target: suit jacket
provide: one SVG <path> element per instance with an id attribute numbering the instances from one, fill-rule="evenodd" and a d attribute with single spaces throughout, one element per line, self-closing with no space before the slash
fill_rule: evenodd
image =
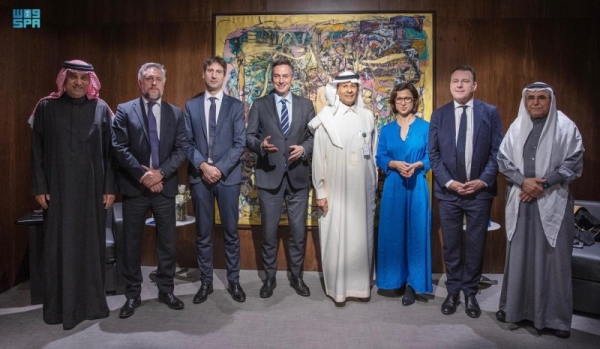
<path id="1" fill-rule="evenodd" d="M 497 155 L 499 146 L 502 140 L 502 128 L 500 116 L 496 107 L 474 98 L 473 105 L 473 150 L 470 177 L 471 181 L 478 178 L 488 185 L 472 195 L 473 197 L 482 199 L 493 198 L 497 193 L 497 184 L 496 180 L 498 172 Z M 440 200 L 455 200 L 464 197 L 444 186 L 450 180 L 457 178 L 456 157 L 456 132 L 454 103 L 451 102 L 433 111 L 430 122 L 429 147 L 429 156 L 435 180 L 434 194 Z"/>
<path id="2" fill-rule="evenodd" d="M 242 182 L 241 167 L 240 159 L 243 153 L 245 146 L 246 133 L 245 128 L 244 107 L 243 103 L 237 99 L 224 94 L 217 120 L 216 134 L 213 140 L 213 166 L 217 167 L 223 175 L 220 180 L 223 185 L 234 185 Z M 208 115 L 205 115 L 205 93 L 190 100 L 186 103 L 184 116 L 187 137 L 189 144 L 187 151 L 187 157 L 189 161 L 188 172 L 188 179 L 191 184 L 200 183 L 202 174 L 198 169 L 199 164 L 208 160 L 208 138 L 207 121 Z"/>
<path id="3" fill-rule="evenodd" d="M 316 115 L 311 100 L 292 94 L 292 119 L 287 138 L 283 134 L 275 100 L 275 94 L 271 93 L 254 101 L 249 114 L 246 144 L 249 149 L 258 155 L 255 174 L 257 187 L 265 189 L 274 189 L 278 187 L 287 169 L 289 179 L 292 186 L 297 189 L 309 187 L 309 175 L 308 156 L 312 153 L 313 145 L 313 136 L 306 125 Z M 288 161 L 290 145 L 301 145 L 305 151 L 304 156 L 292 162 Z M 260 146 L 265 137 L 271 135 L 270 142 L 277 147 L 278 153 L 266 153 Z"/>
<path id="4" fill-rule="evenodd" d="M 120 191 L 123 195 L 134 196 L 141 195 L 147 188 L 138 182 L 146 171 L 141 166 L 149 166 L 151 151 L 147 117 L 142 97 L 119 105 L 113 121 L 113 146 L 119 166 L 117 182 Z M 185 125 L 181 109 L 162 100 L 161 106 L 159 166 L 165 174 L 162 194 L 168 197 L 174 197 L 177 193 L 178 180 L 177 175 L 177 169 L 185 158 L 187 143 L 185 132 Z"/>

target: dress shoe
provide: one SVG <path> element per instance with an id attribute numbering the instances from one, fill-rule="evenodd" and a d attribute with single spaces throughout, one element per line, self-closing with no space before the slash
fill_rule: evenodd
<path id="1" fill-rule="evenodd" d="M 455 313 L 456 311 L 457 305 L 460 304 L 459 295 L 460 294 L 449 294 L 443 303 L 441 309 L 442 313 L 446 315 L 450 315 Z"/>
<path id="2" fill-rule="evenodd" d="M 465 297 L 466 309 L 466 313 L 469 317 L 474 318 L 478 318 L 481 314 L 481 310 L 474 294 L 466 296 Z"/>
<path id="3" fill-rule="evenodd" d="M 169 293 L 163 294 L 159 293 L 158 300 L 161 303 L 165 303 L 169 308 L 177 310 L 180 310 L 184 308 L 184 304 L 181 300 L 176 297 L 175 297 L 173 293 Z"/>
<path id="4" fill-rule="evenodd" d="M 119 316 L 121 318 L 127 318 L 133 315 L 135 311 L 135 309 L 141 306 L 141 301 L 140 297 L 135 298 L 127 299 L 125 303 L 122 307 L 120 311 Z"/>
<path id="5" fill-rule="evenodd" d="M 213 287 L 212 283 L 204 282 L 203 281 L 199 289 L 195 295 L 193 299 L 193 304 L 198 304 L 203 302 L 207 300 L 208 295 L 213 293 Z"/>
<path id="6" fill-rule="evenodd" d="M 406 284 L 406 286 L 405 291 L 403 296 L 402 301 L 403 306 L 407 306 L 412 305 L 415 301 L 415 295 L 414 290 L 410 285 Z"/>
<path id="7" fill-rule="evenodd" d="M 229 284 L 228 291 L 231 295 L 234 300 L 238 302 L 245 302 L 246 298 L 246 295 L 241 286 L 238 282 L 232 283 L 231 281 Z"/>
<path id="8" fill-rule="evenodd" d="M 568 339 L 570 336 L 570 331 L 560 330 L 555 330 L 554 333 L 555 336 L 559 338 L 566 339 Z"/>
<path id="9" fill-rule="evenodd" d="M 268 298 L 272 296 L 274 288 L 276 288 L 276 281 L 275 277 L 271 277 L 271 278 L 267 277 L 264 282 L 263 285 L 260 290 L 259 294 L 261 298 Z"/>
<path id="10" fill-rule="evenodd" d="M 301 277 L 293 277 L 293 275 L 290 279 L 290 286 L 295 290 L 298 295 L 306 297 L 310 296 L 310 290 L 308 286 L 306 285 Z"/>
<path id="11" fill-rule="evenodd" d="M 497 320 L 501 322 L 506 322 L 506 315 L 505 311 L 501 310 L 498 310 L 495 314 Z"/>

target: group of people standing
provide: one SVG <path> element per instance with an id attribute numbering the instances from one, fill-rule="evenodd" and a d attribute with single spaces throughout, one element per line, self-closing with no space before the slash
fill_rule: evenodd
<path id="1" fill-rule="evenodd" d="M 431 293 L 431 207 L 427 171 L 434 170 L 434 194 L 438 198 L 448 295 L 441 307 L 443 315 L 455 314 L 463 291 L 467 316 L 477 318 L 482 314 L 476 298 L 482 271 L 484 246 L 499 169 L 509 181 L 506 214 L 508 242 L 505 274 L 497 320 L 513 322 L 530 319 L 537 328 L 552 328 L 558 337 L 568 337 L 572 313 L 569 300 L 572 207 L 568 183 L 581 175 L 583 147 L 576 125 L 557 110 L 552 88 L 540 82 L 526 87 L 518 116 L 503 141 L 501 119 L 496 107 L 473 98 L 477 85 L 474 68 L 460 65 L 450 75 L 450 90 L 454 100 L 433 112 L 430 123 L 416 116 L 421 98 L 412 83 L 395 85 L 388 102 L 396 118 L 378 132 L 374 114 L 364 106 L 360 76 L 347 70 L 326 85 L 325 96 L 330 104 L 316 115 L 311 101 L 291 93 L 295 69 L 288 59 L 278 59 L 268 67 L 274 92 L 254 101 L 245 126 L 243 103 L 222 91 L 228 65 L 217 55 L 203 62 L 205 92 L 187 101 L 184 111 L 162 100 L 166 78 L 166 69 L 158 63 L 144 63 L 137 74 L 141 97 L 119 105 L 113 119 L 111 109 L 98 97 L 100 85 L 91 65 L 81 61 L 66 61 L 57 79 L 58 91 L 40 101 L 33 113 L 32 192 L 44 210 L 44 321 L 72 328 L 83 320 L 109 316 L 103 292 L 104 215 L 118 191 L 123 195 L 125 303 L 118 316 L 129 318 L 141 304 L 141 242 L 147 210 L 152 210 L 156 223 L 158 259 L 156 278 L 158 300 L 173 309 L 183 309 L 184 303 L 172 293 L 175 268 L 175 202 L 178 168 L 186 157 L 197 230 L 196 239 L 201 283 L 192 303 L 204 303 L 213 291 L 212 227 L 215 198 L 219 209 L 227 264 L 227 289 L 234 301 L 244 302 L 247 297 L 239 281 L 240 243 L 237 227 L 242 176 L 240 159 L 245 147 L 257 154 L 255 177 L 261 212 L 264 278 L 259 297 L 271 297 L 277 284 L 277 231 L 284 202 L 290 227 L 289 254 L 290 285 L 300 296 L 311 296 L 301 274 L 305 251 L 310 159 L 312 154 L 312 181 L 319 210 L 319 237 L 325 293 L 341 306 L 348 299 L 369 300 L 374 270 L 377 167 L 385 174 L 377 244 L 376 282 L 379 289 L 403 289 L 402 305 L 414 304 L 418 293 Z"/>

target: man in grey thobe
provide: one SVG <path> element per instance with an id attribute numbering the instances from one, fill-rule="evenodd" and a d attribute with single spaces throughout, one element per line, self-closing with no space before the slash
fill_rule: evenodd
<path id="1" fill-rule="evenodd" d="M 519 113 L 503 140 L 498 153 L 499 169 L 507 178 L 508 184 L 506 211 L 506 229 L 508 241 L 503 285 L 499 305 L 500 310 L 496 314 L 497 319 L 504 322 L 532 321 L 536 329 L 550 329 L 558 337 L 567 339 L 570 335 L 572 311 L 571 260 L 574 222 L 573 203 L 569 186 L 572 181 L 581 176 L 583 164 L 583 146 L 581 136 L 574 122 L 556 108 L 554 90 L 547 84 L 538 82 L 527 86 L 523 91 Z"/>

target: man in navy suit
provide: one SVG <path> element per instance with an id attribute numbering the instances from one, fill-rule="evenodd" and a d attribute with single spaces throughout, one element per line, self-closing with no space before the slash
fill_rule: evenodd
<path id="1" fill-rule="evenodd" d="M 496 107 L 473 98 L 477 85 L 474 68 L 464 65 L 454 69 L 451 75 L 450 90 L 454 100 L 433 112 L 430 122 L 429 147 L 429 154 L 435 180 L 434 194 L 439 200 L 439 211 L 444 247 L 443 251 L 446 270 L 448 295 L 441 308 L 443 314 L 449 315 L 454 313 L 458 304 L 461 289 L 465 296 L 466 312 L 468 316 L 475 318 L 480 317 L 481 311 L 475 296 L 478 291 L 478 286 L 482 271 L 484 247 L 493 197 L 497 194 L 496 178 L 498 173 L 497 154 L 502 138 L 502 128 L 500 116 Z M 463 217 L 466 217 L 464 260 L 462 257 Z"/>
<path id="2" fill-rule="evenodd" d="M 205 82 L 206 91 L 186 103 L 184 115 L 187 135 L 190 145 L 187 151 L 187 157 L 189 161 L 188 176 L 196 220 L 197 233 L 198 263 L 201 274 L 201 285 L 193 300 L 195 304 L 204 302 L 213 290 L 213 253 L 211 236 L 214 220 L 214 202 L 216 197 L 219 210 L 224 238 L 227 266 L 228 290 L 235 301 L 244 302 L 247 297 L 239 283 L 240 259 L 240 244 L 238 232 L 239 206 L 239 198 L 242 180 L 240 159 L 244 150 L 246 134 L 245 130 L 244 107 L 242 102 L 225 94 L 222 89 L 227 68 L 226 63 L 221 57 L 215 56 L 207 59 L 204 63 L 203 78 Z"/>
<path id="3" fill-rule="evenodd" d="M 256 184 L 258 188 L 263 235 L 262 250 L 263 260 L 266 277 L 259 293 L 260 297 L 267 298 L 271 296 L 276 285 L 277 257 L 277 231 L 284 200 L 286 204 L 290 228 L 289 252 L 290 284 L 300 296 L 310 296 L 310 291 L 302 277 L 302 268 L 305 251 L 309 177 L 308 157 L 313 151 L 313 136 L 307 125 L 315 115 L 311 100 L 292 94 L 291 89 L 294 73 L 290 60 L 278 59 L 272 65 L 271 77 L 275 91 L 254 101 L 248 117 L 247 148 L 257 154 L 256 175 Z"/>
<path id="4" fill-rule="evenodd" d="M 141 304 L 140 296 L 142 279 L 141 268 L 141 245 L 146 216 L 148 209 L 152 210 L 156 224 L 158 257 L 159 261 L 156 276 L 156 284 L 159 292 L 158 301 L 174 309 L 183 309 L 184 303 L 174 296 L 175 252 L 175 197 L 178 183 L 177 169 L 185 158 L 185 150 L 187 143 L 185 132 L 185 125 L 181 109 L 162 100 L 166 78 L 166 71 L 163 65 L 156 63 L 145 63 L 140 69 L 138 75 L 138 84 L 142 94 L 141 97 L 119 105 L 113 121 L 113 145 L 119 166 L 117 181 L 119 189 L 123 196 L 124 252 L 123 274 L 127 287 L 125 295 L 127 299 L 120 312 L 120 318 L 130 317 Z"/>

